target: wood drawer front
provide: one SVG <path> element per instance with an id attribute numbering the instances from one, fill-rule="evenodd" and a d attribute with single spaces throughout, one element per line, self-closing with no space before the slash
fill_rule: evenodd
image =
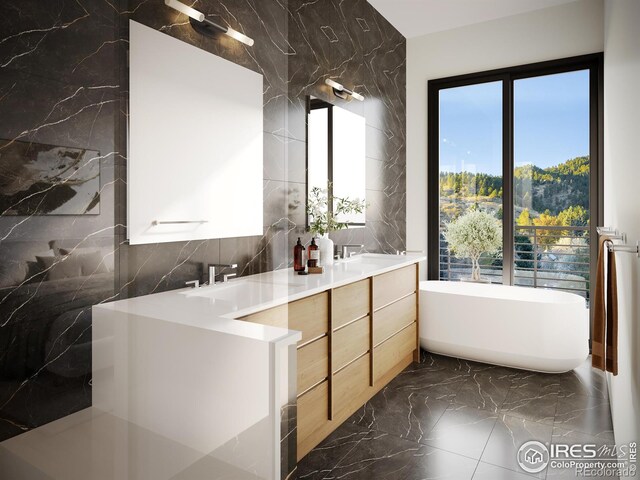
<path id="1" fill-rule="evenodd" d="M 374 317 L 374 336 L 373 341 L 374 345 L 378 345 L 416 320 L 417 316 L 416 294 L 415 293 L 375 312 Z"/>
<path id="2" fill-rule="evenodd" d="M 328 381 L 325 381 L 297 399 L 297 412 L 298 418 L 297 422 L 298 428 L 297 437 L 298 445 L 302 442 L 316 430 L 320 428 L 329 421 L 329 394 Z"/>
<path id="3" fill-rule="evenodd" d="M 329 295 L 327 291 L 313 296 L 289 303 L 288 314 L 288 328 L 294 330 L 298 330 L 302 332 L 302 339 L 300 343 L 305 343 L 324 334 L 328 333 L 329 329 Z"/>
<path id="4" fill-rule="evenodd" d="M 380 275 L 374 277 L 373 282 L 373 302 L 374 310 L 387 305 L 399 299 L 412 293 L 416 292 L 416 283 L 417 265 L 414 264 L 409 266 Z"/>
<path id="5" fill-rule="evenodd" d="M 332 369 L 334 373 L 339 370 L 349 363 L 368 351 L 370 347 L 370 316 L 365 317 L 350 324 L 333 333 L 332 356 Z"/>
<path id="6" fill-rule="evenodd" d="M 366 399 L 363 400 L 363 393 L 369 388 L 370 374 L 370 354 L 366 354 L 333 376 L 333 396 L 334 418 L 341 418 L 343 414 L 350 415 L 360 408 Z"/>
<path id="7" fill-rule="evenodd" d="M 354 320 L 369 314 L 370 282 L 368 278 L 345 286 L 334 289 L 332 293 L 332 321 L 334 330 Z"/>
<path id="8" fill-rule="evenodd" d="M 406 328 L 380 345 L 374 348 L 374 383 L 376 382 L 403 359 L 414 351 L 417 347 L 416 324 L 415 322 L 411 326 Z"/>
<path id="9" fill-rule="evenodd" d="M 317 384 L 328 377 L 329 367 L 328 357 L 329 353 L 329 341 L 328 337 L 324 337 L 309 344 L 299 348 L 297 352 L 297 372 L 298 394 L 302 393 L 314 385 Z"/>
<path id="10" fill-rule="evenodd" d="M 282 328 L 289 328 L 288 321 L 288 304 L 279 306 L 240 318 L 242 320 L 265 325 L 274 326 Z"/>

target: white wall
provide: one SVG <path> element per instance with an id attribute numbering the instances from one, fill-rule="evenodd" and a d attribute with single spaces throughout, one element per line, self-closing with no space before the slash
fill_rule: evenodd
<path id="1" fill-rule="evenodd" d="M 605 195 L 605 224 L 614 226 L 627 233 L 631 244 L 640 238 L 640 191 L 638 184 L 640 177 L 640 146 L 638 135 L 640 128 L 640 34 L 638 29 L 640 24 L 640 0 L 606 0 L 604 24 L 605 28 L 605 79 L 604 83 L 605 105 L 605 156 L 604 167 Z M 619 300 L 619 376 L 609 376 L 609 385 L 616 442 L 620 444 L 640 440 L 640 260 L 630 253 L 619 253 L 617 257 Z"/>
<path id="2" fill-rule="evenodd" d="M 591 53 L 602 52 L 604 47 L 603 20 L 603 0 L 581 0 L 572 3 L 451 30 L 408 39 L 407 52 L 407 250 L 427 250 L 426 206 L 427 202 L 426 184 L 427 174 L 427 80 Z M 421 268 L 422 275 L 426 275 L 426 268 Z"/>

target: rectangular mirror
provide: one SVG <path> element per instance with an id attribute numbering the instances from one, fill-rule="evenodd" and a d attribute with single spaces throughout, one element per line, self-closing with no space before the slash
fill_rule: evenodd
<path id="1" fill-rule="evenodd" d="M 307 119 L 307 198 L 313 187 L 327 190 L 334 197 L 364 200 L 366 196 L 365 177 L 365 136 L 366 126 L 364 117 L 310 96 L 308 100 Z M 337 220 L 348 223 L 349 227 L 364 226 L 365 222 L 365 211 L 351 214 Z M 328 208 L 333 210 L 333 205 L 329 202 Z"/>
<path id="2" fill-rule="evenodd" d="M 131 244 L 136 244 L 263 235 L 263 76 L 257 73 L 136 22 L 130 21 L 130 72 L 128 194 L 128 235 Z"/>

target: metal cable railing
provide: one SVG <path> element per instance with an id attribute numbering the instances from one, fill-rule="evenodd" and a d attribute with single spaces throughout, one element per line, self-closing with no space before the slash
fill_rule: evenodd
<path id="1" fill-rule="evenodd" d="M 588 226 L 519 226 L 515 226 L 513 274 L 514 285 L 570 291 L 588 298 L 590 275 L 590 242 Z M 460 259 L 451 254 L 441 235 L 440 250 L 440 279 L 454 281 L 471 277 L 471 262 L 467 259 Z M 496 283 L 502 283 L 503 268 L 501 254 L 494 257 L 485 257 L 481 259 L 481 275 L 483 279 Z"/>

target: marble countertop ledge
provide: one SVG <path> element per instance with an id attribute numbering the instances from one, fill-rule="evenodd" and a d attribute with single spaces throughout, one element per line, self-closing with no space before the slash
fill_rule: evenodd
<path id="1" fill-rule="evenodd" d="M 333 266 L 326 266 L 323 274 L 299 275 L 290 268 L 243 277 L 221 284 L 196 288 L 187 288 L 132 298 L 94 306 L 95 308 L 132 315 L 141 316 L 232 335 L 278 344 L 289 344 L 299 340 L 301 332 L 236 320 L 241 317 L 306 297 L 425 260 L 426 256 L 419 254 L 396 255 L 376 254 L 364 254 L 336 262 Z"/>

